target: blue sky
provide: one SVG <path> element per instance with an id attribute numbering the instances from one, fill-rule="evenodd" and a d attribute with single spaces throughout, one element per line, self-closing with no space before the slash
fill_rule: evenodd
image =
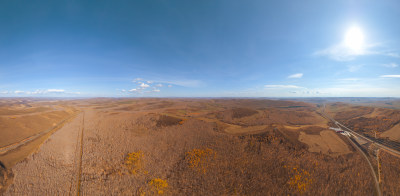
<path id="1" fill-rule="evenodd" d="M 0 0 L 0 97 L 26 96 L 41 97 L 57 96 L 68 97 L 96 97 L 100 96 L 115 97 L 325 97 L 400 97 L 400 1 L 307 1 L 277 1 L 253 0 L 247 1 L 227 0 L 177 1 L 173 0 L 101 1 L 10 1 Z"/>

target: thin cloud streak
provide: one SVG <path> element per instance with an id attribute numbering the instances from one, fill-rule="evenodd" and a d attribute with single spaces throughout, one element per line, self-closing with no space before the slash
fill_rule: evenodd
<path id="1" fill-rule="evenodd" d="M 24 91 L 20 90 L 10 91 L 2 91 L 0 94 L 7 95 L 22 95 L 27 96 L 25 95 L 32 96 L 38 96 L 42 95 L 53 96 L 53 95 L 58 96 L 79 95 L 82 93 L 80 92 L 69 92 L 63 89 L 49 89 L 45 90 L 41 89 L 38 89 L 34 91 Z"/>
<path id="2" fill-rule="evenodd" d="M 386 78 L 400 78 L 400 75 L 382 75 L 379 77 Z"/>
<path id="3" fill-rule="evenodd" d="M 390 63 L 386 64 L 382 64 L 382 66 L 390 68 L 394 68 L 398 67 L 398 64 L 394 63 Z"/>
<path id="4" fill-rule="evenodd" d="M 355 82 L 356 81 L 360 81 L 360 79 L 358 78 L 342 78 L 337 80 L 342 81 L 350 81 Z"/>
<path id="5" fill-rule="evenodd" d="M 355 72 L 361 69 L 364 65 L 349 65 L 348 67 L 348 71 L 351 72 Z"/>
<path id="6" fill-rule="evenodd" d="M 140 84 L 144 83 L 145 80 L 148 83 L 145 85 L 150 84 L 157 83 L 160 85 L 164 84 L 168 85 L 172 85 L 186 87 L 203 87 L 205 83 L 199 80 L 184 79 L 178 80 L 159 79 L 156 79 L 146 80 L 143 78 L 136 78 L 132 80 L 133 83 L 137 83 Z"/>
<path id="7" fill-rule="evenodd" d="M 283 89 L 292 88 L 297 88 L 295 89 L 300 88 L 304 88 L 299 86 L 293 85 L 266 85 L 263 87 L 268 88 L 285 88 Z"/>
<path id="8" fill-rule="evenodd" d="M 302 78 L 303 77 L 303 73 L 295 73 L 297 74 L 293 74 L 289 76 L 287 77 L 289 78 Z"/>
<path id="9" fill-rule="evenodd" d="M 61 93 L 66 91 L 63 89 L 48 89 L 47 92 L 52 92 Z"/>
<path id="10" fill-rule="evenodd" d="M 349 61 L 353 60 L 358 56 L 368 55 L 373 54 L 382 54 L 378 52 L 373 52 L 369 50 L 371 49 L 378 45 L 378 44 L 367 45 L 362 48 L 363 49 L 357 50 L 353 50 L 347 47 L 344 43 L 340 43 L 332 46 L 325 49 L 320 50 L 313 53 L 314 56 L 324 56 L 336 61 Z"/>

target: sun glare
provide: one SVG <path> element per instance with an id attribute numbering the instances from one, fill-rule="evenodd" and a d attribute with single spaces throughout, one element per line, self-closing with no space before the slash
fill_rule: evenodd
<path id="1" fill-rule="evenodd" d="M 356 52 L 362 52 L 362 51 L 364 47 L 364 35 L 362 31 L 359 27 L 354 26 L 349 29 L 348 30 L 346 33 L 344 42 L 346 46 L 347 47 L 352 50 Z"/>

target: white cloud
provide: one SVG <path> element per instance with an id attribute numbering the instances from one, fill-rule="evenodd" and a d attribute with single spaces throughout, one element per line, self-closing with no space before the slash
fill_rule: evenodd
<path id="1" fill-rule="evenodd" d="M 364 65 L 348 65 L 348 71 L 351 72 L 355 72 L 361 69 Z"/>
<path id="2" fill-rule="evenodd" d="M 202 81 L 198 80 L 155 80 L 155 82 L 167 84 L 180 86 L 187 87 L 200 87 L 204 85 L 204 83 Z"/>
<path id="3" fill-rule="evenodd" d="M 154 89 L 151 91 L 156 92 L 160 92 L 160 90 L 158 89 Z"/>
<path id="4" fill-rule="evenodd" d="M 382 64 L 382 66 L 391 68 L 395 68 L 398 67 L 398 64 L 394 63 L 390 63 L 386 64 Z"/>
<path id="5" fill-rule="evenodd" d="M 349 85 L 347 86 L 337 86 L 319 89 L 318 90 L 323 93 L 330 96 L 340 96 L 338 97 L 346 96 L 350 96 L 371 97 L 394 96 L 399 96 L 399 91 L 394 90 L 390 88 L 376 87 L 378 86 L 370 85 Z"/>
<path id="6" fill-rule="evenodd" d="M 198 87 L 203 86 L 203 82 L 202 82 L 198 80 L 185 80 L 183 81 L 171 81 L 170 83 L 172 84 L 181 86 L 186 87 Z"/>
<path id="7" fill-rule="evenodd" d="M 53 93 L 51 92 L 58 93 L 63 93 L 66 91 L 63 89 L 48 89 L 47 92 Z"/>
<path id="8" fill-rule="evenodd" d="M 126 90 L 124 89 L 122 89 L 121 92 L 126 92 Z"/>
<path id="9" fill-rule="evenodd" d="M 354 50 L 350 48 L 349 48 L 343 43 L 339 43 L 341 44 L 337 44 L 325 49 L 318 51 L 314 52 L 314 55 L 321 56 L 325 56 L 337 61 L 349 61 L 355 59 L 355 57 L 363 55 L 369 54 L 368 50 L 367 49 L 373 47 L 371 46 L 366 46 L 360 50 Z"/>
<path id="10" fill-rule="evenodd" d="M 159 81 L 157 82 L 163 83 L 175 85 L 179 86 L 188 87 L 200 87 L 204 85 L 205 84 L 201 81 L 197 80 L 172 80 L 168 81 Z"/>
<path id="11" fill-rule="evenodd" d="M 365 43 L 364 36 L 361 29 L 356 26 L 354 26 L 348 29 L 342 41 L 327 48 L 315 52 L 312 54 L 319 56 L 325 56 L 334 60 L 339 61 L 349 61 L 354 60 L 357 56 L 370 55 L 381 55 L 395 57 L 400 57 L 397 53 L 391 52 L 378 51 L 376 48 L 383 45 L 380 43 Z"/>
<path id="12" fill-rule="evenodd" d="M 135 89 L 130 89 L 129 92 L 137 92 L 139 90 Z"/>
<path id="13" fill-rule="evenodd" d="M 361 83 L 354 82 L 346 83 L 338 83 L 334 85 L 321 88 L 306 88 L 294 89 L 289 92 L 293 95 L 295 91 L 296 96 L 304 96 L 308 97 L 312 96 L 321 97 L 319 96 L 348 97 L 352 97 L 356 96 L 365 97 L 394 96 L 396 97 L 400 95 L 399 91 L 392 88 L 394 87 L 384 87 L 377 85 L 373 83 L 368 85 L 369 82 L 364 81 Z M 284 94 L 286 92 L 281 90 L 280 94 Z M 291 96 L 288 93 L 287 96 Z"/>
<path id="14" fill-rule="evenodd" d="M 337 80 L 344 81 L 349 81 L 353 82 L 360 81 L 360 79 L 358 78 L 341 78 L 343 79 L 339 79 Z"/>
<path id="15" fill-rule="evenodd" d="M 158 87 L 163 87 L 163 85 L 161 84 L 158 84 L 154 86 Z"/>
<path id="16" fill-rule="evenodd" d="M 400 58 L 400 54 L 391 52 L 387 53 L 383 53 L 384 55 L 397 58 Z"/>
<path id="17" fill-rule="evenodd" d="M 68 93 L 63 89 L 50 89 L 44 90 L 38 89 L 32 92 L 28 91 L 24 92 L 27 94 L 32 94 L 37 95 L 41 94 L 54 93 Z M 73 94 L 74 94 L 74 92 L 70 92 Z"/>
<path id="18" fill-rule="evenodd" d="M 293 74 L 289 76 L 287 77 L 289 78 L 302 78 L 303 77 L 303 73 L 295 73 L 297 74 Z"/>
<path id="19" fill-rule="evenodd" d="M 350 61 L 355 59 L 355 58 L 359 56 L 370 55 L 378 55 L 391 57 L 396 58 L 400 58 L 400 54 L 399 53 L 383 51 L 376 48 L 384 46 L 380 43 L 370 44 L 366 45 L 368 44 L 363 45 L 363 47 L 356 50 L 350 48 L 343 42 L 341 42 L 325 49 L 320 50 L 313 53 L 313 55 L 318 56 L 324 56 L 337 61 Z"/>
<path id="20" fill-rule="evenodd" d="M 268 88 L 286 88 L 284 89 L 291 88 L 303 88 L 298 86 L 292 85 L 266 85 L 263 87 Z"/>
<path id="21" fill-rule="evenodd" d="M 188 80 L 184 79 L 178 80 L 158 79 L 146 80 L 142 78 L 136 78 L 131 81 L 142 85 L 142 83 L 152 84 L 155 83 L 162 83 L 166 85 L 168 84 L 180 86 L 187 87 L 200 87 L 204 86 L 204 83 L 202 81 L 198 80 Z M 146 87 L 140 87 L 143 88 L 148 88 Z"/>
<path id="22" fill-rule="evenodd" d="M 141 83 L 140 87 L 144 89 L 145 88 L 151 87 L 150 86 L 150 85 L 143 83 Z"/>
<path id="23" fill-rule="evenodd" d="M 64 96 L 75 95 L 79 95 L 82 93 L 80 92 L 67 92 L 66 90 L 62 89 L 49 89 L 45 90 L 41 89 L 37 89 L 34 91 L 23 91 L 19 90 L 11 91 L 6 91 L 0 92 L 0 94 L 18 94 L 18 96 L 27 96 L 25 95 L 32 96 L 41 96 L 45 95 L 50 96 Z"/>
<path id="24" fill-rule="evenodd" d="M 46 93 L 46 91 L 37 89 L 37 91 L 36 89 L 33 93 L 32 91 L 32 94 L 42 94 Z"/>
<path id="25" fill-rule="evenodd" d="M 400 75 L 382 75 L 379 77 L 386 78 L 400 78 Z"/>

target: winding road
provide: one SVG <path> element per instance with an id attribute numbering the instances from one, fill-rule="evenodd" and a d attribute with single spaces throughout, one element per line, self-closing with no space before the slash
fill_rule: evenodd
<path id="1" fill-rule="evenodd" d="M 382 195 L 380 188 L 380 184 L 375 170 L 371 162 L 368 158 L 364 151 L 360 148 L 361 145 L 357 143 L 358 142 L 353 140 L 349 137 L 360 138 L 368 142 L 373 144 L 377 147 L 395 156 L 400 157 L 400 152 L 396 149 L 394 149 L 386 144 L 389 144 L 383 140 L 371 138 L 368 137 L 358 133 L 350 129 L 334 119 L 325 114 L 323 108 L 323 111 L 319 114 L 322 116 L 328 119 L 333 122 L 337 126 L 343 130 L 343 129 L 349 132 L 351 136 L 347 136 L 346 137 L 349 141 L 363 156 L 369 165 L 371 170 L 372 175 L 374 179 L 377 193 L 378 196 Z M 324 107 L 325 109 L 325 104 Z"/>

